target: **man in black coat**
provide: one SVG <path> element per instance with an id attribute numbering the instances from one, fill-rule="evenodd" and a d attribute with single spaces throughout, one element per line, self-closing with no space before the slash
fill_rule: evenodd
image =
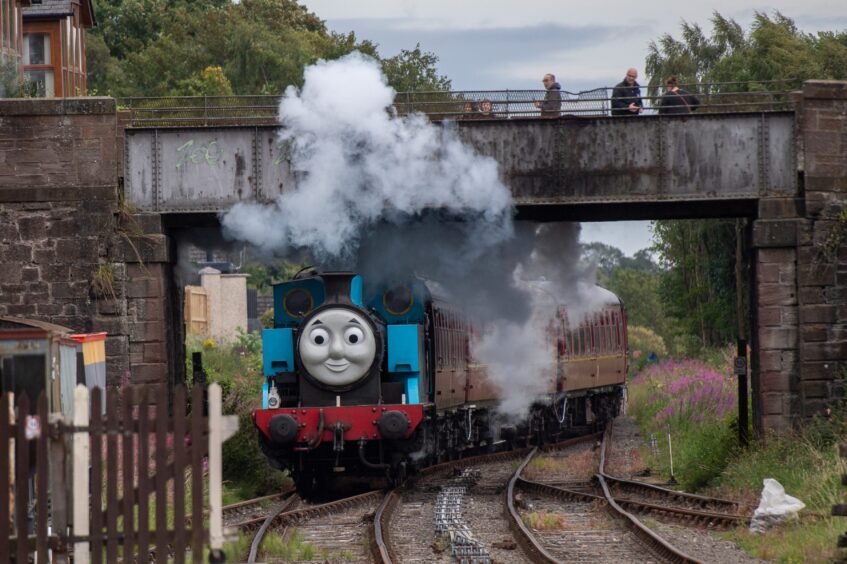
<path id="1" fill-rule="evenodd" d="M 659 102 L 659 114 L 664 115 L 689 114 L 696 110 L 700 106 L 700 101 L 698 97 L 678 87 L 678 80 L 675 75 L 671 75 L 666 81 L 666 89 Z"/>
<path id="2" fill-rule="evenodd" d="M 613 90 L 611 103 L 613 116 L 637 116 L 643 109 L 643 104 L 640 93 L 640 86 L 636 81 L 638 74 L 635 68 L 628 69 L 624 80 L 615 86 Z"/>

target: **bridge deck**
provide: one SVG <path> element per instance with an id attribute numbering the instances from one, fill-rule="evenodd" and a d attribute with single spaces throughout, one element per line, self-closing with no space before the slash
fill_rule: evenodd
<path id="1" fill-rule="evenodd" d="M 750 201 L 765 196 L 791 196 L 797 193 L 795 112 L 759 112 L 678 116 L 643 116 L 632 118 L 566 117 L 556 120 L 526 119 L 502 119 L 456 122 L 459 136 L 481 153 L 498 161 L 500 172 L 520 208 L 626 203 L 643 205 L 694 202 Z M 268 202 L 296 186 L 298 173 L 292 169 L 285 146 L 278 141 L 278 126 L 135 128 L 126 130 L 125 189 L 128 201 L 142 211 L 165 213 L 220 212 L 241 201 Z"/>

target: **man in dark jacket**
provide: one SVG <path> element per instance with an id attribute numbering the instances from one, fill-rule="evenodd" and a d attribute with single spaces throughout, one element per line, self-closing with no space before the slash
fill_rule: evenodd
<path id="1" fill-rule="evenodd" d="M 542 81 L 545 87 L 546 92 L 544 101 L 536 101 L 535 106 L 541 109 L 541 117 L 551 119 L 560 117 L 562 100 L 561 95 L 561 86 L 556 80 L 553 74 L 549 73 L 544 76 Z"/>
<path id="2" fill-rule="evenodd" d="M 659 114 L 664 115 L 689 114 L 696 110 L 700 106 L 700 101 L 698 97 L 678 87 L 678 80 L 675 75 L 671 75 L 666 81 L 666 89 L 659 102 Z"/>
<path id="3" fill-rule="evenodd" d="M 611 103 L 613 116 L 634 116 L 639 114 L 643 109 L 643 103 L 640 94 L 640 86 L 636 81 L 638 74 L 635 68 L 628 69 L 624 80 L 615 86 L 613 90 Z"/>

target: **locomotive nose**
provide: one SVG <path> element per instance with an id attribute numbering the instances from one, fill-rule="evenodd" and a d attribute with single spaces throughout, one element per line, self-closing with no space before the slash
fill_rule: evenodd
<path id="1" fill-rule="evenodd" d="M 271 438 L 275 443 L 286 443 L 291 442 L 296 438 L 298 430 L 298 425 L 295 419 L 289 415 L 282 414 L 274 416 L 270 421 L 268 425 L 268 431 Z"/>
<path id="2" fill-rule="evenodd" d="M 410 424 L 406 415 L 401 412 L 392 410 L 384 413 L 377 422 L 377 426 L 382 437 L 388 439 L 398 439 L 403 437 Z"/>

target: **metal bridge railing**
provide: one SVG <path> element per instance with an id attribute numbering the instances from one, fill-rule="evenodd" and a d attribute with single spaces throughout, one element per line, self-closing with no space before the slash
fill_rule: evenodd
<path id="1" fill-rule="evenodd" d="M 118 99 L 118 107 L 130 111 L 130 125 L 134 127 L 248 125 L 265 125 L 278 123 L 278 112 L 282 95 L 252 95 L 246 96 L 140 97 Z M 546 90 L 508 90 L 486 91 L 429 92 L 400 92 L 396 94 L 393 109 L 399 116 L 422 112 L 435 121 L 447 119 L 468 120 L 535 118 L 542 117 L 539 104 L 545 100 Z M 771 81 L 706 83 L 680 85 L 683 89 L 699 97 L 701 103 L 696 113 L 725 113 L 775 111 L 792 109 L 791 92 L 802 87 L 802 81 L 793 79 Z M 576 117 L 602 117 L 611 115 L 612 87 L 603 87 L 576 93 L 561 91 L 561 108 L 557 115 Z M 662 90 L 654 86 L 642 87 L 643 115 L 657 114 Z"/>

